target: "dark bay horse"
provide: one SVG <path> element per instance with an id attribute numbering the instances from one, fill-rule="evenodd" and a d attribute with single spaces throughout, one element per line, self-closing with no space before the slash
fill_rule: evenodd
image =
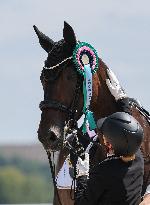
<path id="1" fill-rule="evenodd" d="M 57 155 L 57 159 L 55 160 L 56 166 L 56 176 L 60 169 L 68 153 L 62 146 L 64 128 L 65 124 L 70 118 L 70 116 L 77 120 L 81 117 L 83 108 L 82 77 L 77 71 L 76 67 L 72 61 L 72 53 L 77 41 L 72 27 L 65 22 L 63 31 L 63 35 L 64 39 L 60 41 L 55 42 L 38 30 L 36 26 L 34 26 L 35 31 L 38 36 L 40 44 L 44 50 L 48 53 L 48 57 L 45 62 L 45 66 L 42 71 L 41 76 L 41 82 L 43 86 L 44 94 L 44 100 L 41 102 L 40 107 L 42 111 L 41 116 L 41 120 L 39 125 L 38 134 L 39 139 L 43 145 L 46 150 L 54 151 L 55 155 Z M 106 84 L 106 80 L 108 77 L 106 72 L 108 68 L 100 58 L 99 60 L 99 68 L 93 76 L 93 92 L 91 104 L 91 110 L 93 111 L 95 120 L 109 115 L 119 110 L 118 109 L 116 102 L 114 98 L 111 94 Z M 149 153 L 150 147 L 150 127 L 147 121 L 133 105 L 131 108 L 133 116 L 140 122 L 144 130 L 144 138 L 142 146 L 142 150 L 144 155 L 145 161 L 145 170 L 144 179 L 146 180 L 148 176 L 150 167 L 150 157 Z M 73 201 L 70 197 L 70 190 L 65 190 L 61 189 L 63 190 L 58 190 L 59 197 L 62 205 L 72 205 Z M 95 154 L 93 162 L 94 164 L 104 159 L 105 155 L 105 148 L 102 146 L 97 149 Z M 54 195 L 54 205 L 60 205 L 56 192 Z"/>

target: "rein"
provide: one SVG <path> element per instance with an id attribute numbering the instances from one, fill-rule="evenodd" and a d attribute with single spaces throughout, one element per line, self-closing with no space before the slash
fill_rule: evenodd
<path id="1" fill-rule="evenodd" d="M 58 191 L 57 186 L 55 179 L 55 168 L 54 159 L 53 161 L 52 163 L 51 156 L 51 152 L 46 150 L 46 151 L 48 158 L 51 172 L 53 182 L 54 188 L 54 192 L 55 190 L 58 198 L 58 200 L 60 205 L 62 205 Z M 54 156 L 52 157 L 54 158 Z"/>

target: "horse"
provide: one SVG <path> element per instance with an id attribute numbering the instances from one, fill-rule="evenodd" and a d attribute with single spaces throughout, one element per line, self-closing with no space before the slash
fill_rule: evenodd
<path id="1" fill-rule="evenodd" d="M 76 37 L 73 28 L 68 23 L 64 22 L 63 39 L 57 42 L 55 42 L 43 33 L 34 25 L 34 29 L 39 39 L 40 46 L 49 54 L 47 58 L 40 77 L 44 92 L 44 100 L 40 103 L 41 115 L 38 132 L 38 138 L 43 145 L 45 150 L 54 153 L 56 169 L 54 174 L 53 172 L 54 177 L 57 175 L 65 160 L 69 152 L 63 146 L 64 128 L 65 124 L 72 118 L 76 121 L 81 117 L 83 106 L 83 98 L 82 85 L 83 77 L 78 72 L 72 60 L 73 51 L 77 43 Z M 93 76 L 93 81 L 91 105 L 91 109 L 94 115 L 96 121 L 101 118 L 109 115 L 119 110 L 115 99 L 110 92 L 106 84 L 108 66 L 99 57 L 99 64 L 97 72 Z M 144 138 L 141 149 L 142 149 L 145 161 L 145 165 L 144 180 L 147 180 L 148 185 L 148 180 L 150 156 L 149 154 L 150 146 L 150 126 L 146 119 L 140 112 L 132 102 L 131 110 L 132 114 L 142 125 L 144 132 Z M 53 204 L 56 205 L 73 205 L 74 202 L 70 196 L 70 189 L 58 189 L 60 190 L 55 190 Z M 92 163 L 95 164 L 103 160 L 106 156 L 106 151 L 102 141 L 100 146 L 98 147 L 94 155 Z M 81 132 L 80 137 L 85 139 Z M 98 130 L 97 129 L 98 134 L 101 135 Z"/>

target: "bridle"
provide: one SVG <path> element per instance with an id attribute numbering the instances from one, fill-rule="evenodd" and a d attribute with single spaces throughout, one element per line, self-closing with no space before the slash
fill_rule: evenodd
<path id="1" fill-rule="evenodd" d="M 54 100 L 44 100 L 43 102 L 42 100 L 39 106 L 39 107 L 41 110 L 42 111 L 44 109 L 49 109 L 47 108 L 52 109 L 59 110 L 63 112 L 68 113 L 70 115 L 72 115 L 72 110 L 62 103 L 58 101 Z"/>
<path id="2" fill-rule="evenodd" d="M 58 110 L 62 112 L 65 112 L 67 115 L 67 121 L 72 120 L 78 120 L 76 119 L 75 119 L 75 115 L 77 112 L 78 102 L 80 93 L 82 86 L 82 76 L 80 76 L 77 72 L 77 81 L 74 93 L 75 93 L 71 103 L 70 106 L 67 106 L 62 103 L 62 102 L 55 100 L 50 100 L 44 99 L 44 100 L 40 102 L 39 107 L 41 111 L 45 109 L 51 109 Z M 57 76 L 54 80 L 57 80 L 58 76 L 59 77 L 61 72 L 59 72 Z M 54 69 L 56 66 L 54 66 L 51 68 L 48 69 Z M 57 66 L 58 66 L 62 65 L 61 64 L 60 62 Z M 63 61 L 61 62 L 63 63 L 67 61 L 65 60 Z M 70 60 L 69 58 L 66 60 Z M 46 67 L 42 68 L 45 69 L 45 68 Z"/>
<path id="3" fill-rule="evenodd" d="M 56 100 L 50 100 L 44 99 L 44 100 L 40 102 L 39 107 L 42 112 L 45 109 L 50 109 L 57 110 L 66 114 L 67 114 L 67 120 L 66 124 L 69 124 L 70 127 L 70 121 L 71 123 L 71 128 L 72 130 L 75 126 L 76 128 L 77 122 L 76 116 L 78 109 L 77 111 L 78 106 L 79 98 L 82 86 L 82 82 L 83 82 L 82 76 L 80 76 L 77 72 L 77 81 L 74 93 L 75 93 L 71 103 L 69 107 L 65 105 L 61 102 Z M 61 205 L 62 205 L 60 197 L 58 192 L 57 185 L 55 179 L 55 166 L 53 161 L 52 163 L 51 155 L 52 157 L 51 152 L 50 150 L 46 150 L 49 162 L 51 172 L 52 176 L 53 182 L 54 187 L 57 194 L 58 200 L 60 204 Z M 69 60 L 70 62 L 71 58 L 67 58 L 60 63 L 55 66 L 54 66 L 50 68 L 45 68 L 45 67 L 42 69 L 53 69 L 60 66 L 63 63 Z M 56 75 L 58 76 L 54 79 L 52 80 L 56 80 L 59 77 L 61 72 L 60 72 Z M 71 197 L 71 193 L 70 191 L 70 195 Z"/>

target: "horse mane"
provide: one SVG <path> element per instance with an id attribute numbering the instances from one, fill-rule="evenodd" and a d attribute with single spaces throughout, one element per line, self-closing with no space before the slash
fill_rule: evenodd
<path id="1" fill-rule="evenodd" d="M 107 116 L 117 111 L 117 107 L 115 99 L 111 94 L 106 84 L 106 79 L 108 78 L 107 73 L 107 69 L 109 69 L 105 63 L 104 63 L 102 59 L 99 58 L 99 68 L 95 74 L 93 76 L 93 87 L 92 104 L 92 110 L 94 113 L 95 118 L 96 120 L 103 117 Z"/>

